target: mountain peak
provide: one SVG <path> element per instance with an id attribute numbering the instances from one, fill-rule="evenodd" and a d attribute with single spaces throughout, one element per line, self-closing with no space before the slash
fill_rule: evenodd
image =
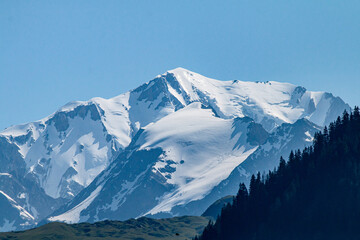
<path id="1" fill-rule="evenodd" d="M 170 74 L 181 75 L 194 76 L 199 77 L 199 76 L 204 78 L 206 77 L 200 74 L 187 69 L 181 67 L 177 67 L 177 68 L 166 71 L 167 72 L 163 75 L 166 75 L 170 73 Z"/>
<path id="2" fill-rule="evenodd" d="M 181 67 L 179 67 L 168 71 L 164 74 L 165 76 L 170 74 L 176 78 L 178 82 L 184 86 L 190 87 L 190 85 L 199 84 L 199 83 L 203 84 L 207 84 L 210 82 L 224 82 L 222 81 L 221 81 L 206 77 L 200 74 Z"/>
<path id="3" fill-rule="evenodd" d="M 167 71 L 167 73 L 179 73 L 188 72 L 192 72 L 187 69 L 180 67 L 178 67 Z"/>

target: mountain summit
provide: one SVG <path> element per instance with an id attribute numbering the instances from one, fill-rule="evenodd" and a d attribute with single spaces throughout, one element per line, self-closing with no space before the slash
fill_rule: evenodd
<path id="1" fill-rule="evenodd" d="M 304 88 L 287 83 L 265 82 L 222 81 L 211 79 L 182 68 L 177 68 L 163 74 L 131 91 L 110 99 L 95 98 L 82 102 L 71 102 L 44 119 L 31 123 L 9 127 L 0 133 L 0 159 L 2 166 L 0 177 L 0 187 L 3 198 L 0 205 L 14 210 L 11 216 L 0 215 L 0 225 L 2 231 L 25 228 L 50 215 L 47 219 L 67 222 L 94 221 L 105 219 L 124 219 L 146 215 L 157 216 L 179 215 L 192 213 L 200 215 L 217 197 L 236 193 L 237 188 L 232 185 L 240 179 L 245 179 L 258 168 L 264 170 L 277 166 L 275 155 L 286 154 L 294 147 L 302 147 L 312 142 L 313 134 L 321 127 L 332 121 L 346 109 L 351 108 L 339 98 L 329 93 L 308 91 Z M 263 156 L 267 161 L 260 161 Z"/>

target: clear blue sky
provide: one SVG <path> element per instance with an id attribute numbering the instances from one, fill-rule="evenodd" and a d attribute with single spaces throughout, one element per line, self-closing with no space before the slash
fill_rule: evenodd
<path id="1" fill-rule="evenodd" d="M 265 81 L 269 80 L 288 82 L 303 86 L 310 90 L 322 90 L 331 92 L 341 97 L 351 105 L 360 104 L 360 0 L 314 0 L 204 1 L 185 0 L 171 1 L 146 1 L 87 1 L 32 1 L 0 0 L 0 130 L 8 126 L 40 119 L 54 112 L 61 106 L 72 100 L 86 100 L 96 96 L 108 98 L 118 95 L 141 84 L 166 71 L 180 66 L 213 78 L 227 80 Z"/>

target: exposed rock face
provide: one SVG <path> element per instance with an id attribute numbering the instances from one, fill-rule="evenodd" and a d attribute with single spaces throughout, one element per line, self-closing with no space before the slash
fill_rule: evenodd
<path id="1" fill-rule="evenodd" d="M 40 188 L 36 178 L 34 178 L 32 174 L 27 173 L 26 166 L 17 146 L 11 143 L 5 137 L 0 137 L 0 162 L 2 163 L 0 166 L 0 218 L 0 231 L 7 231 L 25 229 L 31 227 L 40 219 L 48 215 L 63 204 L 65 203 L 63 198 L 54 199 L 45 194 L 44 190 Z"/>

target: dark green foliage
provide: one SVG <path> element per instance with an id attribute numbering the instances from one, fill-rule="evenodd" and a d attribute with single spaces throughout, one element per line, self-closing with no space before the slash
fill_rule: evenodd
<path id="1" fill-rule="evenodd" d="M 239 191 L 233 203 L 224 207 L 221 214 L 215 223 L 210 222 L 204 230 L 203 234 L 195 238 L 197 240 L 226 239 L 265 240 L 280 240 L 284 239 L 301 240 L 324 239 L 328 240 L 337 239 L 360 239 L 360 119 L 359 108 L 355 107 L 351 114 L 346 112 L 321 133 L 315 134 L 313 146 L 306 148 L 302 151 L 298 150 L 291 153 L 287 162 L 281 158 L 278 168 L 264 176 L 259 174 L 252 176 L 248 192 L 244 184 L 240 185 Z"/>
<path id="2" fill-rule="evenodd" d="M 216 201 L 206 209 L 206 211 L 200 216 L 209 217 L 215 220 L 220 214 L 223 207 L 228 203 L 229 203 L 233 202 L 234 196 L 232 195 L 228 195 Z"/>
<path id="3" fill-rule="evenodd" d="M 196 234 L 200 233 L 207 223 L 208 219 L 204 217 L 186 216 L 166 219 L 155 219 L 147 218 L 131 219 L 123 222 L 117 221 L 107 221 L 97 222 L 93 224 L 88 223 L 72 224 L 58 223 L 56 222 L 47 224 L 43 226 L 25 231 L 20 232 L 0 233 L 0 239 L 17 239 L 26 240 L 45 239 L 49 240 L 62 239 L 90 240 L 94 239 L 117 239 L 128 240 L 139 239 L 154 240 L 159 239 L 166 240 L 175 239 L 184 240 L 189 239 Z"/>

